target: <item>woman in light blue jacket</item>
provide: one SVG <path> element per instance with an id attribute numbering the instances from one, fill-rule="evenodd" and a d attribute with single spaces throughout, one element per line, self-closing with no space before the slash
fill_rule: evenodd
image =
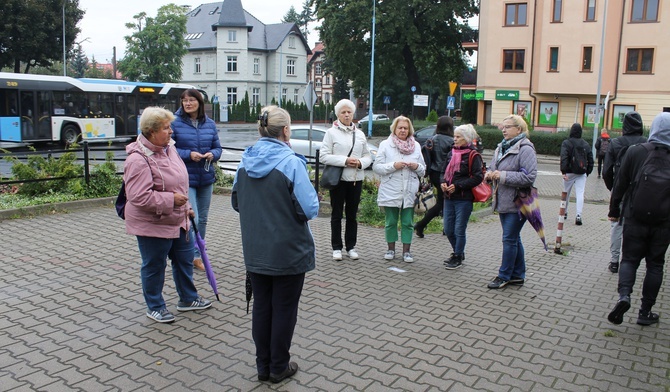
<path id="1" fill-rule="evenodd" d="M 414 262 L 410 249 L 413 232 L 414 199 L 419 187 L 420 179 L 425 173 L 425 165 L 419 144 L 413 137 L 414 129 L 409 118 L 400 115 L 393 121 L 389 138 L 380 144 L 377 157 L 373 165 L 373 171 L 381 177 L 377 201 L 378 205 L 384 208 L 386 218 L 385 223 L 385 235 L 388 246 L 388 250 L 384 256 L 385 260 L 393 260 L 395 256 L 395 243 L 398 239 L 398 231 L 397 227 L 399 218 L 401 222 L 401 240 L 403 244 L 403 260 L 408 263 Z"/>

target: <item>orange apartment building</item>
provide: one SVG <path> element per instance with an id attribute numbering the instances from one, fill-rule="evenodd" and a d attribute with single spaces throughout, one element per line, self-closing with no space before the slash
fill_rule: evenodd
<path id="1" fill-rule="evenodd" d="M 639 111 L 647 128 L 658 112 L 670 110 L 670 0 L 608 0 L 604 18 L 605 0 L 518 0 L 500 1 L 482 0 L 480 4 L 479 36 L 476 97 L 478 101 L 478 124 L 496 124 L 512 112 L 526 117 L 537 129 L 562 130 L 577 122 L 588 128 L 594 128 L 596 115 L 596 98 L 600 65 L 603 23 L 606 23 L 600 93 L 603 104 L 609 91 L 609 98 L 601 118 L 600 128 L 621 129 L 623 114 L 631 110 Z"/>

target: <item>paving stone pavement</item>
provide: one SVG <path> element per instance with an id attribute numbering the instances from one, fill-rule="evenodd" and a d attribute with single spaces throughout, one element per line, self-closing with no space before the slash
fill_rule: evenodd
<path id="1" fill-rule="evenodd" d="M 0 280 L 0 391 L 573 391 L 670 391 L 670 294 L 665 284 L 654 309 L 662 315 L 660 324 L 643 328 L 634 323 L 644 268 L 640 269 L 631 309 L 620 326 L 609 324 L 605 317 L 615 302 L 617 277 L 607 271 L 609 226 L 602 182 L 589 177 L 583 227 L 577 227 L 571 219 L 565 225 L 563 243 L 567 256 L 552 253 L 559 204 L 560 176 L 547 172 L 537 177 L 550 252 L 545 252 L 535 232 L 526 224 L 522 234 L 528 264 L 526 285 L 490 291 L 485 286 L 496 275 L 501 251 L 501 228 L 496 215 L 488 215 L 469 224 L 465 266 L 452 272 L 441 266 L 449 251 L 445 236 L 432 234 L 413 242 L 414 264 L 384 261 L 385 242 L 382 228 L 359 226 L 359 260 L 331 261 L 328 217 L 317 217 L 311 224 L 317 244 L 317 269 L 307 275 L 291 352 L 301 369 L 294 378 L 275 385 L 256 381 L 254 350 L 244 296 L 244 274 L 238 219 L 227 196 L 214 196 L 208 231 L 208 247 L 223 299 L 207 311 L 178 313 L 176 291 L 168 274 L 164 296 L 178 320 L 170 325 L 157 324 L 146 318 L 139 277 L 140 260 L 135 239 L 125 234 L 124 226 L 111 207 L 87 207 L 64 213 L 1 221 Z M 214 298 L 203 273 L 195 273 L 196 284 L 203 296 Z"/>

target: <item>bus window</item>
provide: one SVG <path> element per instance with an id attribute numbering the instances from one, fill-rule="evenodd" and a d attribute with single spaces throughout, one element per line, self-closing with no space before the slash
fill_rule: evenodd
<path id="1" fill-rule="evenodd" d="M 18 116 L 18 92 L 13 90 L 0 90 L 0 116 L 5 117 L 14 117 Z"/>
<path id="2" fill-rule="evenodd" d="M 116 95 L 115 102 L 115 114 L 114 118 L 115 122 L 115 133 L 117 137 L 127 134 L 126 129 L 126 118 L 127 118 L 125 102 L 125 96 L 118 94 L 120 95 Z"/>
<path id="3" fill-rule="evenodd" d="M 126 126 L 126 131 L 125 135 L 132 135 L 134 136 L 138 134 L 137 130 L 138 128 L 138 110 L 136 106 L 136 96 L 132 95 L 128 95 L 126 105 L 126 119 L 127 117 Z"/>
<path id="4" fill-rule="evenodd" d="M 31 91 L 21 91 L 21 104 L 20 108 L 21 120 L 21 128 L 22 140 L 31 140 L 35 138 L 34 129 L 33 123 L 35 123 L 34 118 L 34 93 Z"/>

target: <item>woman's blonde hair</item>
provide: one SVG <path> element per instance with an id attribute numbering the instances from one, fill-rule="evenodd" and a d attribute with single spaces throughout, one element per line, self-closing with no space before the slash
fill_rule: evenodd
<path id="1" fill-rule="evenodd" d="M 521 116 L 515 114 L 511 114 L 503 119 L 503 121 L 507 120 L 511 120 L 513 121 L 515 126 L 519 127 L 521 129 L 521 133 L 525 133 L 527 138 L 529 135 L 528 126 L 524 118 Z"/>
<path id="2" fill-rule="evenodd" d="M 173 122 L 175 118 L 174 114 L 170 111 L 161 107 L 151 106 L 144 109 L 140 118 L 140 129 L 144 137 L 149 138 L 151 134 L 163 129 L 164 124 Z"/>
<path id="3" fill-rule="evenodd" d="M 466 140 L 468 144 L 472 143 L 478 136 L 476 130 L 472 124 L 463 124 L 461 125 L 460 125 L 454 129 L 454 134 L 459 133 L 460 133 L 462 137 Z"/>
<path id="4" fill-rule="evenodd" d="M 399 122 L 400 121 L 404 121 L 408 122 L 409 126 L 409 128 L 408 137 L 413 136 L 414 133 L 414 129 L 412 123 L 410 119 L 404 116 L 397 116 L 393 121 L 390 127 L 391 133 L 394 134 L 396 129 Z"/>
<path id="5" fill-rule="evenodd" d="M 291 119 L 289 114 L 286 110 L 276 106 L 268 106 L 261 109 L 261 114 L 258 119 L 258 128 L 259 134 L 263 137 L 268 137 L 278 139 L 283 133 L 284 127 L 290 127 Z"/>

